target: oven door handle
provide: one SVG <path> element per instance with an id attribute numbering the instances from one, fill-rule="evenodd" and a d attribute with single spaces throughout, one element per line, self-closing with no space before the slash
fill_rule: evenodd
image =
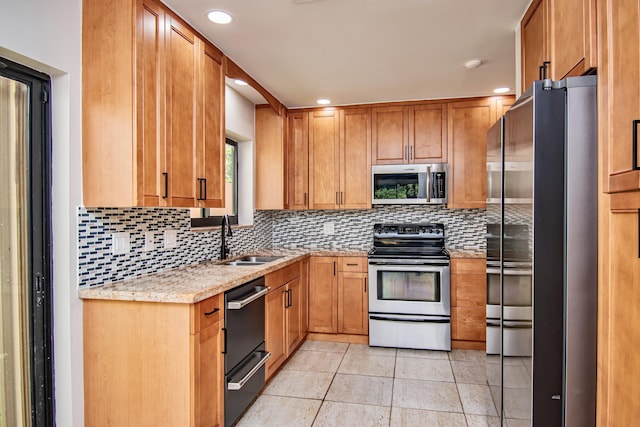
<path id="1" fill-rule="evenodd" d="M 400 318 L 396 317 L 391 317 L 375 315 L 369 315 L 370 320 L 388 321 L 401 322 L 428 323 L 449 323 L 451 322 L 450 318 L 433 318 L 411 317 L 404 317 Z"/>
<path id="2" fill-rule="evenodd" d="M 413 259 L 381 260 L 369 259 L 369 265 L 379 265 L 402 266 L 406 266 L 429 267 L 433 266 L 436 267 L 448 267 L 450 264 L 449 260 L 427 260 Z"/>
<path id="3" fill-rule="evenodd" d="M 267 352 L 262 358 L 243 378 L 236 382 L 231 382 L 233 381 L 228 382 L 227 387 L 228 390 L 240 390 L 265 364 L 271 356 L 271 352 Z"/>
<path id="4" fill-rule="evenodd" d="M 266 288 L 262 288 L 261 290 L 257 292 L 252 294 L 246 298 L 242 300 L 232 300 L 227 303 L 227 308 L 234 310 L 241 309 L 252 302 L 261 297 L 265 295 L 270 291 Z"/>

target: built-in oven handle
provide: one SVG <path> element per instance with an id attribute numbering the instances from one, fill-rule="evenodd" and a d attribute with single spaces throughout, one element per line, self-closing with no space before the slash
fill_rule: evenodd
<path id="1" fill-rule="evenodd" d="M 246 298 L 242 300 L 235 300 L 227 302 L 227 308 L 233 310 L 240 309 L 244 307 L 259 298 L 265 295 L 270 291 L 266 288 L 263 288 L 257 292 L 252 294 Z M 256 288 L 259 289 L 261 288 Z"/>
<path id="2" fill-rule="evenodd" d="M 370 320 L 390 321 L 401 322 L 427 323 L 449 323 L 452 321 L 448 318 L 414 318 L 410 317 L 402 318 L 391 317 L 379 316 L 370 316 Z"/>
<path id="3" fill-rule="evenodd" d="M 511 269 L 505 269 L 507 268 L 503 269 L 503 275 L 508 276 L 529 275 L 533 274 L 531 270 Z M 488 268 L 486 271 L 487 274 L 500 274 L 500 269 L 494 268 Z"/>
<path id="4" fill-rule="evenodd" d="M 531 322 L 524 322 L 504 321 L 502 326 L 506 329 L 532 329 L 532 326 Z"/>
<path id="5" fill-rule="evenodd" d="M 486 324 L 487 327 L 496 326 L 500 326 L 500 321 L 498 320 L 491 320 L 487 319 Z"/>
<path id="6" fill-rule="evenodd" d="M 267 360 L 271 357 L 271 353 L 267 352 L 262 358 L 243 378 L 236 382 L 228 382 L 227 387 L 228 390 L 240 390 L 265 364 Z"/>
<path id="7" fill-rule="evenodd" d="M 431 167 L 429 166 L 427 167 L 426 182 L 426 189 L 427 202 L 428 204 L 431 200 L 431 183 L 430 185 L 431 179 Z"/>

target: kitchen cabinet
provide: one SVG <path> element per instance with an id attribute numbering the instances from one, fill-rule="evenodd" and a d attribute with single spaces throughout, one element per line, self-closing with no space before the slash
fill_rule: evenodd
<path id="1" fill-rule="evenodd" d="M 288 152 L 287 141 L 288 125 L 287 120 L 288 116 L 286 110 L 279 116 L 269 105 L 257 105 L 255 112 L 255 209 L 262 210 L 284 209 L 288 208 L 288 179 L 287 172 Z"/>
<path id="2" fill-rule="evenodd" d="M 451 303 L 452 325 L 452 348 L 480 349 L 484 351 L 486 336 L 486 258 L 453 258 L 451 262 Z"/>
<path id="3" fill-rule="evenodd" d="M 447 161 L 447 111 L 446 104 L 440 103 L 427 103 L 408 106 L 402 105 L 372 108 L 372 164 L 437 163 Z"/>
<path id="4" fill-rule="evenodd" d="M 325 110 L 314 110 L 309 113 L 309 187 L 310 209 L 337 209 L 339 202 L 340 168 L 339 125 L 339 111 L 335 109 Z"/>
<path id="5" fill-rule="evenodd" d="M 448 208 L 484 208 L 486 204 L 486 168 L 487 132 L 497 119 L 495 98 L 485 98 L 468 101 L 454 102 L 448 103 L 448 138 L 449 162 L 448 167 L 449 183 Z"/>
<path id="6" fill-rule="evenodd" d="M 317 333 L 368 335 L 368 312 L 367 257 L 314 257 L 310 260 L 309 313 L 309 331 Z"/>
<path id="7" fill-rule="evenodd" d="M 160 3 L 150 0 L 101 2 L 93 0 L 84 0 L 83 7 L 83 199 L 85 206 L 137 206 L 216 207 L 222 204 L 223 179 L 224 85 L 222 70 L 222 52 L 206 42 L 191 28 Z"/>
<path id="8" fill-rule="evenodd" d="M 540 80 L 540 68 L 546 60 L 550 63 L 547 69 L 547 77 L 557 81 L 566 77 L 585 74 L 597 66 L 596 25 L 596 0 L 534 0 L 521 21 L 522 85 L 523 92 L 535 80 Z"/>
<path id="9" fill-rule="evenodd" d="M 289 209 L 294 210 L 303 210 L 309 208 L 309 112 L 293 112 L 289 114 L 288 151 L 288 177 L 289 181 L 288 192 L 288 197 Z"/>
<path id="10" fill-rule="evenodd" d="M 84 424 L 88 426 L 119 425 L 155 425 L 210 426 L 222 425 L 224 366 L 222 356 L 223 294 L 195 304 L 101 300 L 83 300 L 84 387 L 85 417 Z"/>
<path id="11" fill-rule="evenodd" d="M 307 264 L 301 261 L 265 275 L 265 285 L 271 289 L 266 296 L 265 308 L 266 318 L 265 334 L 266 350 L 272 354 L 266 364 L 266 379 L 270 378 L 304 340 L 306 335 L 307 322 L 304 318 L 308 310 L 304 307 L 307 302 L 307 276 L 303 271 Z"/>
<path id="12" fill-rule="evenodd" d="M 340 178 L 339 193 L 339 209 L 362 209 L 371 208 L 371 114 L 369 108 L 345 109 L 340 110 L 339 138 Z"/>

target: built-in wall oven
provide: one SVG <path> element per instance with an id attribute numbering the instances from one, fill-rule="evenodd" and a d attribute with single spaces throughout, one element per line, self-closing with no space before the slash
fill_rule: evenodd
<path id="1" fill-rule="evenodd" d="M 439 350 L 451 350 L 450 265 L 449 255 L 444 247 L 444 226 L 440 224 L 375 224 L 374 229 L 374 246 L 369 256 L 369 345 L 374 346 Z"/>

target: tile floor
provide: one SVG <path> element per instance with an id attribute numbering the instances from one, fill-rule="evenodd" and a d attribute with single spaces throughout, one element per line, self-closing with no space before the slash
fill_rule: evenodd
<path id="1" fill-rule="evenodd" d="M 256 427 L 363 426 L 418 427 L 437 426 L 456 427 L 499 426 L 500 422 L 496 408 L 500 371 L 497 357 L 487 356 L 483 351 L 457 350 L 450 352 L 373 348 L 365 345 L 315 341 L 306 341 L 273 379 L 261 395 L 238 423 L 237 427 Z M 527 386 L 531 378 L 525 358 L 511 358 L 504 365 L 505 386 L 511 389 L 505 401 L 505 413 L 508 417 L 506 427 L 519 427 L 531 425 L 527 419 L 529 398 Z"/>

